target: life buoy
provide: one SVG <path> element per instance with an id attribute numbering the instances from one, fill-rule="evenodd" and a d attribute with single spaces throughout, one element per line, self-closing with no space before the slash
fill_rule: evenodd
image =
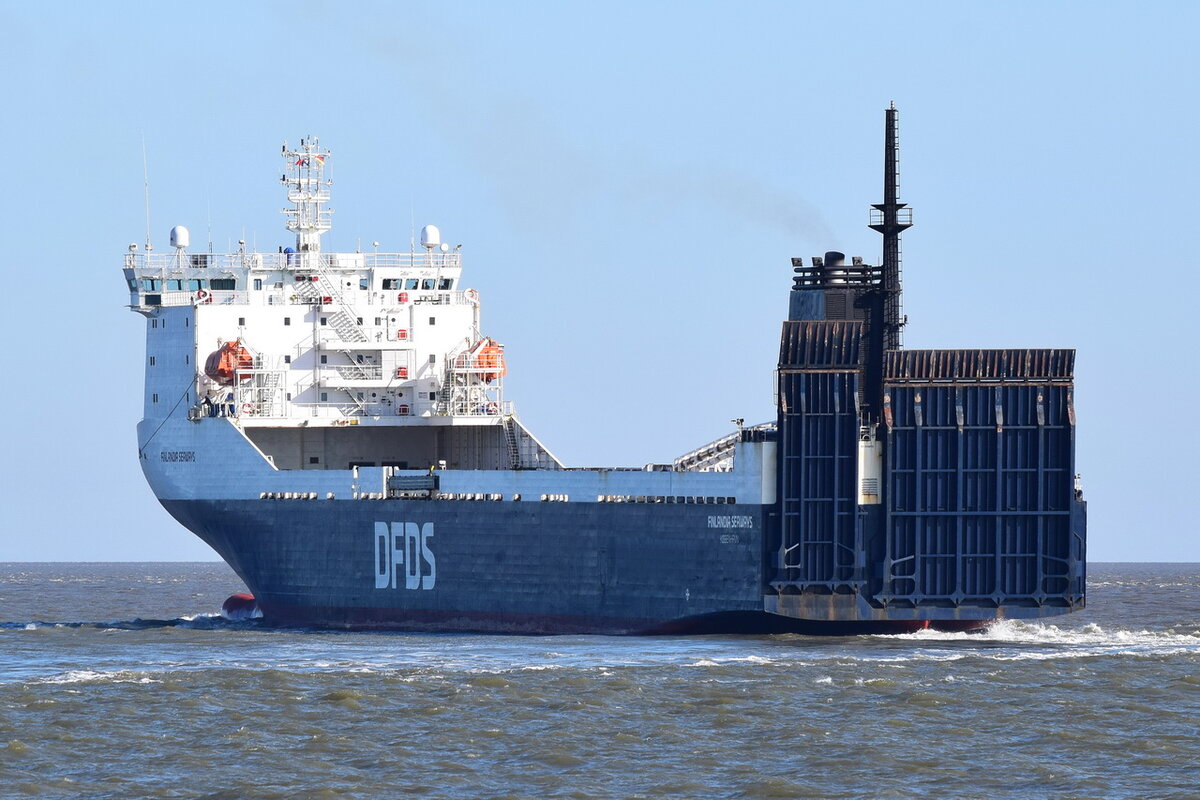
<path id="1" fill-rule="evenodd" d="M 497 402 L 489 402 L 486 407 L 486 413 L 489 415 L 493 415 L 498 414 L 499 408 Z"/>
<path id="2" fill-rule="evenodd" d="M 202 303 L 206 303 L 211 302 L 211 296 L 209 292 L 202 289 L 196 292 L 196 300 Z"/>
<path id="3" fill-rule="evenodd" d="M 479 295 L 477 291 L 473 289 L 469 289 L 465 292 L 465 296 L 468 301 L 472 303 L 478 303 Z"/>
<path id="4" fill-rule="evenodd" d="M 254 406 L 248 402 L 243 404 L 241 409 L 243 414 L 254 414 Z"/>

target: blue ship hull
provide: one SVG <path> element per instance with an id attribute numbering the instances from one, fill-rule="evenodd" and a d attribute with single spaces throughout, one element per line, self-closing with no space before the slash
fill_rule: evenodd
<path id="1" fill-rule="evenodd" d="M 164 500 L 166 509 L 217 551 L 247 583 L 268 621 L 284 624 L 345 628 L 530 633 L 621 633 L 764 630 L 787 620 L 763 613 L 765 505 L 693 505 L 397 500 L 316 500 L 312 501 Z M 401 527 L 418 536 L 392 538 Z"/>

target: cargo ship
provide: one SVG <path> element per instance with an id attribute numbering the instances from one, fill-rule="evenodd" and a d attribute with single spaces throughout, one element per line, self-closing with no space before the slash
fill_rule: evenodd
<path id="1" fill-rule="evenodd" d="M 286 228 L 296 239 L 276 252 L 197 253 L 184 226 L 172 228 L 170 253 L 130 244 L 124 266 L 131 308 L 146 319 L 145 413 L 138 427 L 138 456 L 149 485 L 170 515 L 212 547 L 243 580 L 253 596 L 233 597 L 227 608 L 262 616 L 266 624 L 330 628 L 527 633 L 795 632 L 830 634 L 972 629 L 1003 618 L 1040 618 L 1078 610 L 1085 604 L 1085 504 L 1075 471 L 1074 350 L 1065 349 L 908 350 L 902 347 L 900 236 L 913 222 L 898 190 L 898 115 L 894 106 L 885 111 L 883 202 L 871 206 L 871 228 L 883 235 L 882 260 L 877 267 L 835 251 L 791 262 L 791 285 L 774 376 L 777 419 L 748 426 L 738 419 L 728 435 L 663 463 L 605 469 L 566 467 L 528 428 L 505 393 L 505 348 L 484 326 L 482 296 L 465 282 L 461 246 L 443 242 L 439 228 L 427 225 L 407 253 L 325 252 L 320 237 L 331 228 L 329 153 L 314 136 L 283 147 Z"/>

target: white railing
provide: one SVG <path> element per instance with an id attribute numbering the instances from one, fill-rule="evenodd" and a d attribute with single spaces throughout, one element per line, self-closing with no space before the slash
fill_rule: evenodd
<path id="1" fill-rule="evenodd" d="M 259 270 L 349 270 L 380 267 L 391 268 L 431 268 L 436 269 L 461 267 L 461 254 L 457 252 L 448 253 L 432 252 L 392 253 L 243 253 L 217 254 L 185 253 L 129 253 L 125 255 L 124 268 L 174 271 L 195 269 L 218 270 L 254 269 Z"/>
<path id="2" fill-rule="evenodd" d="M 154 306 L 178 306 L 210 304 L 215 305 L 243 305 L 249 302 L 249 292 L 243 291 L 211 290 L 189 291 L 166 291 L 140 290 L 132 295 L 131 304 L 139 307 Z M 154 296 L 158 297 L 158 302 L 154 303 L 148 301 Z"/>
<path id="3" fill-rule="evenodd" d="M 376 381 L 383 380 L 383 371 L 381 365 L 359 364 L 349 365 L 320 365 L 323 371 L 335 373 L 339 379 L 346 381 Z"/>
<path id="4" fill-rule="evenodd" d="M 471 401 L 457 398 L 450 401 L 444 408 L 444 413 L 449 416 L 478 417 L 496 417 L 509 416 L 514 413 L 513 401 L 492 401 L 488 400 L 480 401 Z"/>

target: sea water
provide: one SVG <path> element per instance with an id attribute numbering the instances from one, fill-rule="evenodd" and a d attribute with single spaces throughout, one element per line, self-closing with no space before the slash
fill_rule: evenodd
<path id="1" fill-rule="evenodd" d="M 644 637 L 365 634 L 273 629 L 256 622 L 228 623 L 215 613 L 226 596 L 245 589 L 227 566 L 206 564 L 0 564 L 0 797 L 125 798 L 650 798 L 910 798 L 1191 798 L 1200 796 L 1200 564 L 1092 564 L 1087 611 L 1041 622 L 1004 621 L 984 633 L 850 637 L 756 636 Z"/>

